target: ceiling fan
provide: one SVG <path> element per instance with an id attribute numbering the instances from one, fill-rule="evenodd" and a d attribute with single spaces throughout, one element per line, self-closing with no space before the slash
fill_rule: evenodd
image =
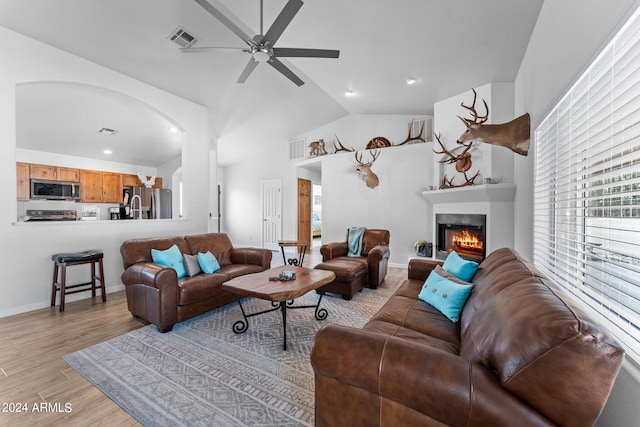
<path id="1" fill-rule="evenodd" d="M 339 58 L 339 50 L 314 49 L 286 48 L 274 47 L 277 41 L 302 6 L 303 0 L 289 0 L 285 6 L 266 33 L 263 32 L 263 0 L 260 0 L 260 34 L 251 37 L 228 18 L 221 11 L 206 0 L 194 0 L 246 43 L 249 47 L 241 50 L 250 54 L 251 58 L 238 79 L 237 83 L 244 83 L 259 62 L 266 62 L 285 76 L 298 86 L 302 86 L 304 82 L 290 69 L 277 58 L 292 57 Z M 228 48 L 204 47 L 181 48 L 181 51 L 190 53 L 208 51 L 219 49 L 230 49 Z"/>

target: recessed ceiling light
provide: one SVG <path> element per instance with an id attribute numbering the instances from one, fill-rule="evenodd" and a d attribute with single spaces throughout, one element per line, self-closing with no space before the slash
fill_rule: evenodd
<path id="1" fill-rule="evenodd" d="M 102 152 L 106 155 L 110 155 L 112 154 L 112 150 L 106 149 Z"/>
<path id="2" fill-rule="evenodd" d="M 406 81 L 407 85 L 412 85 L 416 83 L 417 82 L 417 78 L 415 77 L 408 77 Z"/>
<path id="3" fill-rule="evenodd" d="M 353 90 L 349 89 L 350 90 L 345 91 L 345 96 L 350 97 L 355 95 L 355 92 Z"/>
<path id="4" fill-rule="evenodd" d="M 169 132 L 174 133 L 178 132 L 178 129 L 175 127 L 173 126 L 169 128 Z"/>

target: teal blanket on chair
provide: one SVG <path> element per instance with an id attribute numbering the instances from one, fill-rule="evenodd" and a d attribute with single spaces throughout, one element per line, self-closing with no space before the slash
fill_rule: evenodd
<path id="1" fill-rule="evenodd" d="M 356 257 L 360 256 L 361 251 L 363 234 L 366 229 L 365 227 L 351 227 L 348 231 L 348 257 Z"/>

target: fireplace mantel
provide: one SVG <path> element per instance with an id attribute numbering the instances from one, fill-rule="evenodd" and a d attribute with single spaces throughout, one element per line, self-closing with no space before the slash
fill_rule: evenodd
<path id="1" fill-rule="evenodd" d="M 439 203 L 462 203 L 485 202 L 510 202 L 514 201 L 516 185 L 515 183 L 507 183 L 503 184 L 487 184 L 445 189 L 423 191 L 422 193 L 428 201 L 434 204 Z"/>

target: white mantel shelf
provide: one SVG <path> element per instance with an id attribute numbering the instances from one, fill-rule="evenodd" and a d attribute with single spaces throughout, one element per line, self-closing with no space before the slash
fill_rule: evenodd
<path id="1" fill-rule="evenodd" d="M 515 183 L 506 183 L 504 184 L 487 184 L 468 186 L 456 188 L 423 191 L 422 194 L 432 203 L 463 203 L 486 202 L 510 202 L 514 201 L 516 185 Z"/>

